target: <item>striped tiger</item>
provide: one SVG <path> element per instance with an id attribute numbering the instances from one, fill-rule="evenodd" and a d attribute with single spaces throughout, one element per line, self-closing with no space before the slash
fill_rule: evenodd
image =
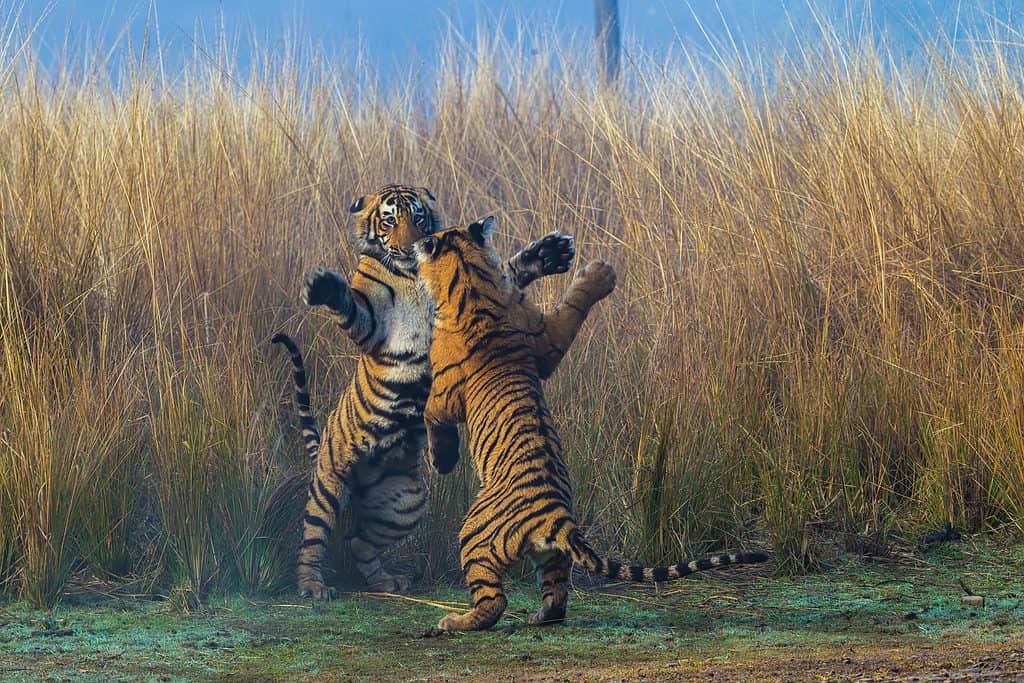
<path id="1" fill-rule="evenodd" d="M 413 242 L 441 228 L 433 195 L 426 188 L 391 185 L 356 200 L 349 209 L 356 217 L 356 239 L 360 256 L 350 285 L 338 274 L 320 269 L 306 278 L 302 300 L 309 306 L 323 306 L 361 350 L 354 377 L 326 422 L 322 440 L 311 410 L 301 352 L 285 334 L 273 338 L 291 353 L 299 418 L 306 447 L 314 466 L 305 513 L 297 569 L 299 595 L 317 600 L 333 597 L 334 590 L 325 585 L 321 568 L 328 541 L 345 502 L 350 503 L 355 523 L 347 541 L 357 567 L 371 590 L 405 592 L 410 581 L 406 576 L 389 572 L 381 562 L 381 553 L 410 533 L 425 511 L 425 493 L 419 468 L 426 435 L 422 415 L 430 384 L 429 351 L 432 317 L 431 305 L 417 284 Z M 540 276 L 567 271 L 575 255 L 572 238 L 555 231 L 513 256 L 505 266 L 509 276 L 523 288 Z"/>
<path id="2" fill-rule="evenodd" d="M 464 228 L 452 228 L 420 241 L 416 247 L 421 281 L 435 303 L 434 334 L 431 349 L 433 381 L 425 412 L 429 449 L 434 460 L 452 458 L 435 452 L 450 447 L 449 435 L 452 423 L 467 422 L 470 450 L 482 487 L 469 509 L 460 533 L 462 569 L 475 606 L 469 613 L 446 615 L 437 627 L 444 631 L 482 630 L 493 626 L 507 607 L 501 577 L 513 561 L 524 556 L 533 560 L 542 591 L 542 606 L 530 619 L 531 625 L 565 621 L 571 563 L 577 563 L 588 571 L 622 581 L 657 582 L 680 578 L 694 572 L 734 564 L 763 562 L 768 556 L 758 553 L 720 555 L 664 567 L 627 566 L 607 559 L 589 544 L 572 514 L 570 478 L 558 435 L 545 402 L 540 380 L 553 351 L 566 347 L 592 306 L 612 292 L 617 276 L 609 263 L 594 260 L 581 269 L 553 314 L 545 315 L 503 276 L 490 241 L 495 219 L 489 218 Z"/>

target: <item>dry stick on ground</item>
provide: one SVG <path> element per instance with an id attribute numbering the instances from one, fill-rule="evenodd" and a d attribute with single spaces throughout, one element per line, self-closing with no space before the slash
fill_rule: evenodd
<path id="1" fill-rule="evenodd" d="M 470 607 L 469 603 L 459 602 L 445 602 L 425 600 L 395 593 L 385 592 L 353 592 L 348 595 L 359 595 L 372 597 L 380 599 L 394 599 L 406 601 L 424 605 L 453 612 L 456 611 L 464 611 Z"/>

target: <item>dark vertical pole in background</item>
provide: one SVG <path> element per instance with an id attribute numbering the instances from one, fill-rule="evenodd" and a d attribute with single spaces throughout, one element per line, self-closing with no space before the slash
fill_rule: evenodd
<path id="1" fill-rule="evenodd" d="M 618 4 L 618 0 L 594 0 L 596 32 L 596 44 L 598 55 L 600 72 L 606 84 L 611 84 L 618 78 L 620 67 L 621 40 L 620 35 Z"/>

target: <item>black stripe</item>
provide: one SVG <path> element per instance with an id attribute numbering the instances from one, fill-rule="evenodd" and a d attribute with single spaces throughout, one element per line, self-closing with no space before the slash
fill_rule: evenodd
<path id="1" fill-rule="evenodd" d="M 414 527 L 418 523 L 418 519 L 413 521 L 411 525 L 398 523 L 393 521 L 375 517 L 366 517 L 363 521 L 374 526 L 378 526 L 391 531 L 406 531 Z"/>
<path id="2" fill-rule="evenodd" d="M 357 273 L 384 288 L 387 292 L 390 298 L 392 304 L 394 304 L 396 296 L 395 295 L 395 289 L 385 282 L 374 276 L 358 268 L 357 269 Z"/>
<path id="3" fill-rule="evenodd" d="M 450 300 L 457 285 L 460 281 L 460 275 L 461 271 L 457 268 L 456 268 L 453 275 L 451 280 L 450 280 L 447 292 L 447 298 Z"/>
<path id="4" fill-rule="evenodd" d="M 307 524 L 314 526 L 330 531 L 331 527 L 328 522 L 318 517 L 311 515 L 307 513 L 304 517 L 303 521 Z"/>
<path id="5" fill-rule="evenodd" d="M 362 301 L 362 306 L 370 318 L 369 331 L 363 338 L 357 340 L 357 344 L 362 345 L 366 343 L 377 331 L 377 318 L 373 307 L 368 297 L 358 290 L 352 290 L 353 296 L 358 295 Z"/>
<path id="6" fill-rule="evenodd" d="M 494 285 L 494 280 L 490 272 L 471 262 L 466 262 L 465 265 L 479 277 L 489 284 Z"/>
<path id="7" fill-rule="evenodd" d="M 335 496 L 326 489 L 318 477 L 315 480 L 318 493 L 323 496 L 331 508 L 337 513 L 340 509 L 340 503 L 337 497 Z"/>

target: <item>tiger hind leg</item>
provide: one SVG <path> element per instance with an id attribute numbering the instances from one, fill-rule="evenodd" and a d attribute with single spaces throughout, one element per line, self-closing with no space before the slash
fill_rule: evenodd
<path id="1" fill-rule="evenodd" d="M 502 586 L 502 576 L 513 559 L 488 540 L 499 535 L 488 515 L 484 504 L 487 499 L 482 490 L 467 514 L 460 534 L 461 558 L 464 577 L 471 594 L 474 608 L 465 614 L 449 614 L 439 621 L 438 628 L 443 631 L 468 631 L 485 630 L 497 623 L 508 604 Z"/>
<path id="2" fill-rule="evenodd" d="M 322 573 L 322 566 L 326 554 L 328 541 L 337 521 L 346 493 L 342 479 L 328 469 L 318 466 L 309 487 L 309 493 L 302 524 L 302 535 L 297 564 L 297 582 L 300 596 L 316 600 L 331 599 L 336 592 L 325 584 Z"/>
<path id="3" fill-rule="evenodd" d="M 371 591 L 402 593 L 408 591 L 411 581 L 408 575 L 389 572 L 380 559 L 383 552 L 409 535 L 414 529 L 426 510 L 426 494 L 422 483 L 416 475 L 398 474 L 385 474 L 367 486 L 362 486 L 353 493 L 352 506 L 355 513 L 355 527 L 349 538 L 349 545 L 358 569 Z"/>
<path id="4" fill-rule="evenodd" d="M 541 608 L 529 618 L 529 625 L 550 625 L 564 622 L 566 615 L 568 596 L 568 584 L 570 576 L 571 564 L 569 556 L 560 550 L 550 550 L 541 552 L 531 552 L 530 556 L 536 568 L 536 574 L 541 587 Z"/>

